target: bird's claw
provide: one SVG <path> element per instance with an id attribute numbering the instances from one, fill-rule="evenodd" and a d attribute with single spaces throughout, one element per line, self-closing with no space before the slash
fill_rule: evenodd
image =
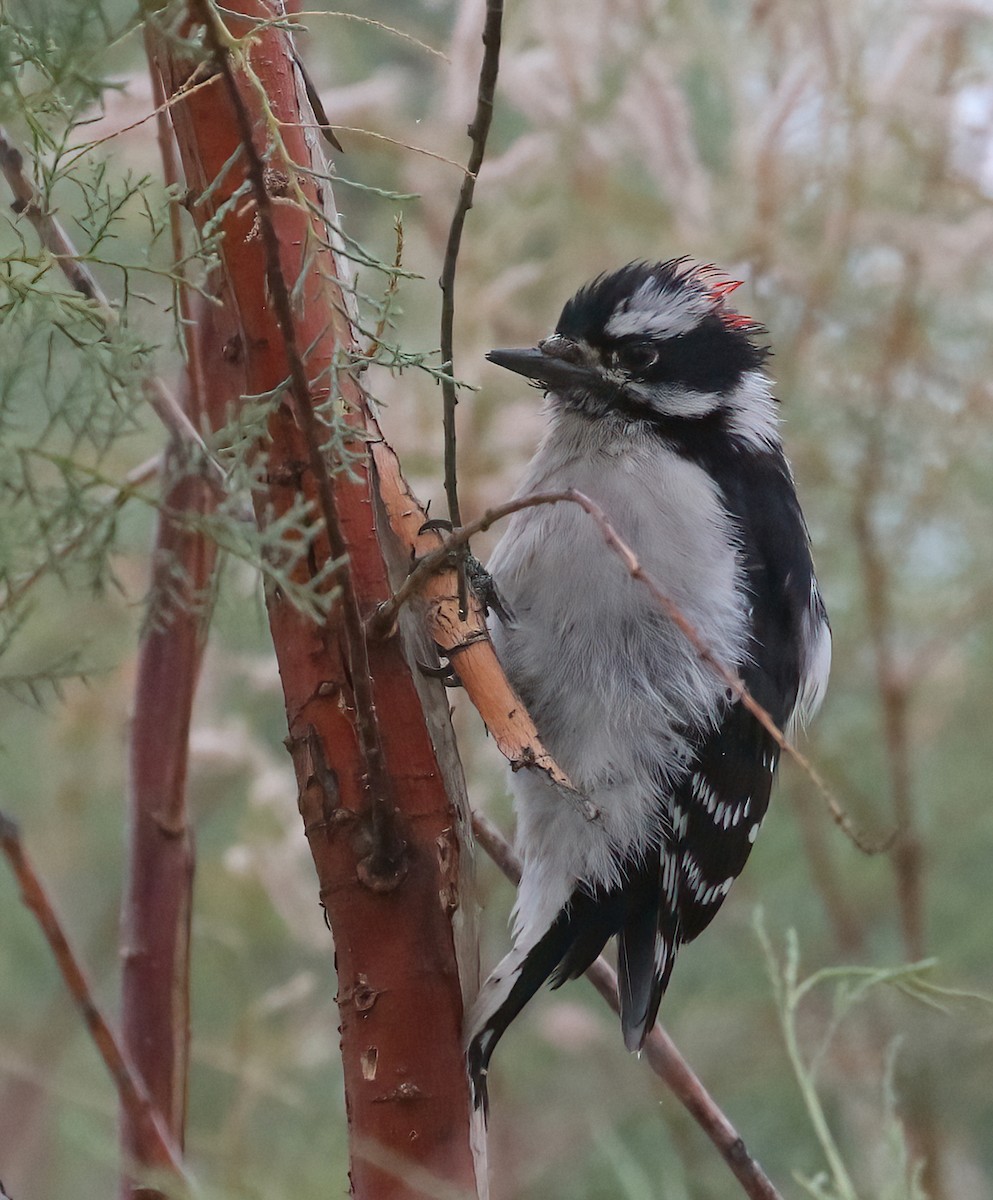
<path id="1" fill-rule="evenodd" d="M 441 518 L 431 518 L 423 523 L 418 532 L 420 534 L 427 532 L 452 532 L 454 527 L 451 521 Z"/>
<path id="2" fill-rule="evenodd" d="M 453 548 L 452 555 L 457 561 L 461 558 L 466 579 L 473 592 L 482 605 L 485 613 L 494 612 L 505 625 L 516 625 L 516 619 L 511 608 L 502 596 L 492 576 L 477 557 L 466 546 L 461 556 Z M 454 528 L 449 520 L 441 518 L 432 518 L 423 523 L 419 530 L 420 535 L 426 532 L 452 532 Z"/>
<path id="3" fill-rule="evenodd" d="M 447 688 L 455 688 L 463 686 L 450 660 L 447 660 L 438 666 L 432 666 L 418 660 L 416 665 L 421 673 L 427 677 L 440 680 Z"/>
<path id="4" fill-rule="evenodd" d="M 465 557 L 465 573 L 470 586 L 482 605 L 486 613 L 493 611 L 505 625 L 516 625 L 516 619 L 512 609 L 503 597 L 493 577 L 478 559 L 470 552 Z"/>

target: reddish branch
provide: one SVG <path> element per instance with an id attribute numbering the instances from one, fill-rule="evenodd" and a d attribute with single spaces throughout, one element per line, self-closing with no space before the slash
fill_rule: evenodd
<path id="1" fill-rule="evenodd" d="M 214 511 L 220 496 L 187 444 L 174 436 L 164 456 L 162 499 L 153 554 L 149 604 L 139 657 L 130 747 L 128 879 L 122 905 L 122 1039 L 178 1146 L 184 1143 L 189 1060 L 190 1016 L 190 943 L 194 849 L 186 795 L 190 720 L 207 633 L 217 546 L 202 528 L 202 518 Z M 182 285 L 178 298 L 187 357 L 180 402 L 194 429 L 218 428 L 244 389 L 237 356 L 222 351 L 235 331 L 225 308 Z M 121 1139 L 125 1168 L 121 1183 L 122 1198 L 163 1196 L 134 1179 L 161 1165 L 155 1144 L 122 1106 Z M 161 81 L 153 74 L 159 144 L 165 182 L 176 191 L 181 178 L 172 131 L 165 115 Z M 178 202 L 171 203 L 170 218 L 174 259 L 178 272 L 185 257 Z M 210 388 L 206 386 L 203 362 L 211 361 Z"/>
<path id="2" fill-rule="evenodd" d="M 202 527 L 202 518 L 215 510 L 219 494 L 185 445 L 172 441 L 165 455 L 162 499 L 153 558 L 149 606 L 139 655 L 130 748 L 128 880 L 122 907 L 122 1039 L 177 1144 L 183 1145 L 187 1088 L 189 1027 L 189 949 L 194 854 L 186 800 L 189 725 L 208 625 L 217 547 Z M 226 409 L 237 401 L 243 390 L 239 364 L 221 352 L 233 332 L 226 310 L 199 297 L 189 311 L 187 376 L 184 391 L 185 409 L 197 425 L 221 425 Z M 137 1172 L 163 1165 L 147 1133 L 123 1108 L 121 1135 L 125 1162 Z M 197 382 L 204 377 L 197 364 L 210 359 L 210 387 L 205 398 Z M 124 1197 L 132 1195 L 134 1186 L 126 1174 L 121 1185 Z M 141 1186 L 142 1197 L 162 1194 Z"/>
<path id="3" fill-rule="evenodd" d="M 0 846 L 8 860 L 19 885 L 23 901 L 36 918 L 48 942 L 67 988 L 79 1008 L 93 1041 L 114 1081 L 129 1118 L 155 1148 L 159 1161 L 180 1177 L 185 1175 L 181 1152 L 160 1113 L 151 1100 L 141 1077 L 94 1000 L 89 983 L 42 883 L 24 849 L 17 826 L 10 818 L 0 812 Z"/>
<path id="4" fill-rule="evenodd" d="M 365 621 L 391 593 L 363 433 L 364 396 L 346 366 L 354 347 L 327 225 L 319 215 L 331 198 L 314 142 L 302 127 L 305 101 L 286 32 L 267 23 L 275 13 L 260 1 L 225 7 L 228 34 L 200 4 L 194 12 L 208 26 L 216 83 L 172 109 L 187 183 L 199 200 L 190 207 L 198 224 L 220 219 L 220 254 L 245 348 L 248 393 L 279 396 L 264 447 L 264 488 L 256 498 L 256 515 L 263 526 L 295 509 L 303 496 L 324 525 L 293 570 L 301 586 L 327 585 L 329 564 L 347 558 L 347 569 L 334 572 L 339 600 L 323 627 L 298 612 L 278 587 L 267 589 L 269 620 L 283 684 L 300 808 L 335 940 L 353 1195 L 387 1200 L 423 1195 L 412 1181 L 420 1173 L 474 1195 L 475 1174 L 470 1142 L 470 1105 L 461 1049 L 462 1000 L 453 918 L 461 906 L 461 790 L 443 689 L 414 677 L 407 628 L 389 639 L 365 641 Z M 196 70 L 165 37 L 156 39 L 158 63 L 169 96 Z M 314 410 L 319 406 L 351 424 L 348 473 L 324 444 L 332 432 Z M 282 135 L 282 148 L 272 145 L 260 94 L 244 72 L 246 53 Z"/>
<path id="5" fill-rule="evenodd" d="M 122 905 L 122 1038 L 178 1145 L 183 1144 L 189 1040 L 189 947 L 193 853 L 185 800 L 189 722 L 202 650 L 203 595 L 209 586 L 216 550 L 211 541 L 176 522 L 173 512 L 202 510 L 214 500 L 203 478 L 185 472 L 174 449 L 166 457 L 164 500 L 153 559 L 152 601 L 139 657 L 130 750 L 128 881 Z M 161 1166 L 156 1145 L 125 1105 L 121 1108 L 121 1139 L 127 1170 Z M 124 1196 L 133 1194 L 130 1177 L 121 1184 Z"/>

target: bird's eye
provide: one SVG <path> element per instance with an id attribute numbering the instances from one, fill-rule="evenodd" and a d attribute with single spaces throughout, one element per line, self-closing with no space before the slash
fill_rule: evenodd
<path id="1" fill-rule="evenodd" d="M 613 355 L 616 364 L 632 374 L 641 374 L 648 370 L 656 364 L 659 358 L 659 353 L 653 346 L 645 344 L 636 344 L 619 348 Z"/>

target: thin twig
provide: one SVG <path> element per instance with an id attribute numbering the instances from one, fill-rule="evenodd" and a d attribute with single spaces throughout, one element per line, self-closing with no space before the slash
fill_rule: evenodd
<path id="1" fill-rule="evenodd" d="M 245 159 L 245 168 L 256 206 L 258 226 L 264 250 L 267 287 L 283 340 L 289 372 L 289 390 L 294 402 L 294 413 L 303 435 L 332 557 L 339 563 L 331 578 L 341 588 L 341 607 L 347 662 L 356 710 L 356 723 L 371 799 L 371 812 L 375 841 L 374 859 L 369 862 L 372 871 L 388 877 L 395 872 L 400 853 L 391 798 L 391 780 L 385 761 L 373 691 L 364 626 L 349 567 L 348 548 L 338 520 L 334 494 L 334 482 L 324 456 L 306 367 L 298 344 L 291 295 L 282 272 L 279 238 L 274 224 L 273 202 L 266 183 L 266 166 L 255 145 L 252 118 L 238 88 L 232 64 L 234 42 L 210 0 L 197 0 L 209 49 L 220 71 L 237 121 Z"/>
<path id="2" fill-rule="evenodd" d="M 72 148 L 75 152 L 74 156 L 64 163 L 65 169 L 69 168 L 82 157 L 91 154 L 93 150 L 137 128 L 153 118 L 161 116 L 175 105 L 216 82 L 216 77 L 202 78 L 203 72 L 201 68 L 197 68 L 189 80 L 177 90 L 175 94 L 161 102 L 155 99 L 156 107 L 142 117 L 116 129 L 111 133 L 92 141 L 76 145 Z"/>
<path id="3" fill-rule="evenodd" d="M 743 1139 L 707 1091 L 662 1027 L 656 1023 L 644 1044 L 643 1055 L 652 1071 L 664 1082 L 714 1144 L 748 1196 L 755 1200 L 781 1200 L 780 1194 L 749 1152 Z M 519 885 L 522 865 L 509 843 L 485 816 L 474 811 L 472 821 L 476 840 L 509 880 Z M 617 978 L 613 968 L 600 956 L 586 972 L 586 976 L 615 1013 L 619 1013 Z"/>
<path id="4" fill-rule="evenodd" d="M 793 759 L 815 784 L 836 824 L 862 852 L 871 855 L 886 851 L 892 842 L 892 836 L 879 843 L 870 843 L 857 831 L 843 807 L 812 762 L 790 741 L 765 708 L 754 699 L 740 677 L 721 662 L 697 630 L 651 575 L 645 571 L 633 550 L 618 534 L 599 505 L 575 488 L 559 492 L 535 493 L 489 509 L 481 518 L 453 531 L 438 550 L 423 557 L 389 602 L 381 606 L 373 618 L 377 628 L 391 627 L 400 606 L 422 587 L 426 576 L 450 563 L 453 552 L 478 533 L 486 531 L 497 521 L 522 510 L 546 504 L 573 503 L 585 510 L 598 526 L 609 548 L 621 559 L 631 576 L 645 586 L 662 609 L 692 645 L 697 654 L 727 685 L 736 697 L 774 739 L 781 749 Z"/>
<path id="5" fill-rule="evenodd" d="M 29 178 L 24 168 L 24 156 L 0 126 L 0 167 L 15 197 L 14 211 L 25 215 L 32 223 L 42 244 L 51 254 L 74 290 L 92 302 L 93 311 L 108 330 L 117 328 L 119 317 L 93 275 L 78 254 L 71 240 L 58 220 L 45 208 L 43 198 Z M 142 381 L 143 392 L 153 410 L 169 431 L 180 440 L 197 446 L 208 463 L 216 482 L 224 483 L 224 474 L 201 436 L 171 391 L 158 376 L 148 375 Z"/>
<path id="6" fill-rule="evenodd" d="M 422 156 L 430 158 L 455 168 L 464 174 L 466 170 L 461 164 L 441 154 L 399 139 L 392 138 L 380 132 L 363 128 L 338 124 L 334 127 L 340 132 L 366 137 L 392 145 Z M 316 122 L 294 122 L 293 124 L 305 128 L 323 128 Z"/>
<path id="7" fill-rule="evenodd" d="M 162 1115 L 150 1100 L 144 1084 L 125 1054 L 115 1034 L 98 1007 L 89 984 L 42 883 L 24 849 L 18 827 L 12 819 L 0 812 L 0 845 L 18 882 L 24 904 L 35 916 L 50 946 L 62 977 L 81 1013 L 96 1047 L 117 1087 L 121 1102 L 134 1122 L 147 1128 L 151 1136 L 158 1144 L 164 1162 L 188 1184 L 189 1178 L 180 1152 L 169 1132 Z"/>
<path id="8" fill-rule="evenodd" d="M 351 12 L 336 10 L 294 10 L 292 14 L 292 22 L 298 22 L 304 18 L 319 17 L 334 17 L 359 22 L 367 26 L 392 35 L 427 53 L 440 59 L 447 63 L 451 60 L 444 53 L 417 38 L 405 31 L 378 20 Z M 274 19 L 269 22 L 259 22 L 259 28 L 272 25 L 292 30 L 291 26 L 284 17 Z"/>
<path id="9" fill-rule="evenodd" d="M 81 546 L 95 527 L 110 514 L 120 509 L 138 487 L 154 478 L 162 468 L 163 455 L 157 454 L 131 470 L 104 504 L 84 520 L 77 530 L 49 552 L 46 558 L 24 576 L 10 583 L 7 588 L 0 596 L 0 613 L 10 609 L 57 563 L 68 557 Z"/>
<path id="10" fill-rule="evenodd" d="M 74 246 L 59 221 L 45 209 L 42 197 L 24 170 L 24 156 L 11 140 L 4 129 L 0 126 L 0 166 L 15 198 L 12 207 L 15 213 L 26 215 L 34 227 L 43 246 L 50 251 L 74 290 L 93 302 L 101 312 L 102 319 L 108 324 L 117 322 L 117 316 L 95 278 L 78 256 Z"/>
<path id="11" fill-rule="evenodd" d="M 455 413 L 457 399 L 454 372 L 454 317 L 456 269 L 465 219 L 472 205 L 476 179 L 483 160 L 492 114 L 499 64 L 503 7 L 503 0 L 487 0 L 486 16 L 482 37 L 484 49 L 478 84 L 476 111 L 467 132 L 473 144 L 450 227 L 440 280 L 442 296 L 440 338 L 442 369 L 445 373 L 442 380 L 445 475 L 445 486 L 450 520 L 453 526 L 461 525 L 457 475 Z M 459 600 L 461 613 L 466 611 L 466 584 L 464 571 L 459 569 Z M 464 558 L 464 550 L 460 556 L 460 568 Z"/>

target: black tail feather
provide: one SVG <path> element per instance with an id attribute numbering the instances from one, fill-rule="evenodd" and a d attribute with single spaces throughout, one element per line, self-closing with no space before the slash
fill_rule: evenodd
<path id="1" fill-rule="evenodd" d="M 477 1002 L 485 1006 L 487 989 L 500 988 L 501 970 L 509 970 L 515 977 L 504 1000 L 482 1020 L 467 1046 L 467 1063 L 475 1107 L 487 1111 L 486 1076 L 494 1048 L 510 1024 L 547 979 L 554 987 L 585 972 L 613 934 L 621 933 L 621 1007 L 625 1041 L 629 1048 L 638 1048 L 652 1026 L 671 964 L 672 953 L 662 978 L 656 978 L 656 938 L 659 928 L 659 863 L 654 860 L 642 861 L 625 864 L 623 884 L 615 888 L 590 891 L 578 887 L 542 938 L 515 965 L 513 951 L 491 976 Z"/>
<path id="2" fill-rule="evenodd" d="M 618 936 L 618 983 L 622 1030 L 627 1049 L 633 1052 L 641 1049 L 656 1020 L 661 1001 L 672 971 L 679 942 L 677 921 L 672 915 L 655 909 L 644 909 L 628 922 Z"/>
<path id="3" fill-rule="evenodd" d="M 570 904 L 560 912 L 549 929 L 526 955 L 516 970 L 516 977 L 505 999 L 490 1015 L 469 1042 L 466 1055 L 474 1106 L 488 1112 L 486 1077 L 494 1048 L 513 1020 L 569 954 L 572 946 L 579 940 L 579 930 L 583 928 L 576 905 Z M 610 934 L 605 934 L 600 944 L 601 948 Z M 499 966 L 490 981 L 499 974 Z"/>
<path id="4" fill-rule="evenodd" d="M 657 913 L 645 910 L 628 923 L 618 936 L 618 983 L 622 1029 L 625 1043 L 629 1051 L 640 1049 L 655 1018 L 661 997 L 661 993 L 655 959 L 655 949 L 658 932 Z"/>

